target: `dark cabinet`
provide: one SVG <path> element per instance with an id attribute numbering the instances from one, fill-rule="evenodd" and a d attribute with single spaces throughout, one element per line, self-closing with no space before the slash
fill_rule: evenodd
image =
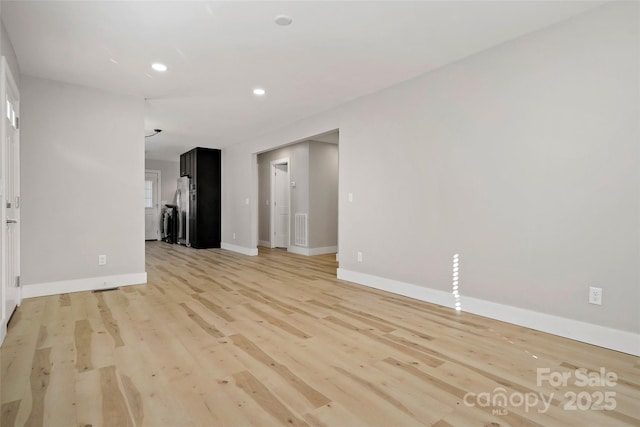
<path id="1" fill-rule="evenodd" d="M 183 153 L 185 154 L 180 155 L 180 176 L 189 176 L 189 171 L 187 171 L 186 162 L 187 164 L 187 153 Z"/>
<path id="2" fill-rule="evenodd" d="M 195 164 L 197 155 L 195 151 L 199 149 L 202 150 L 206 150 L 202 148 L 196 148 L 184 153 L 180 157 L 180 176 L 186 176 L 193 177 L 193 173 L 195 170 Z"/>
<path id="3" fill-rule="evenodd" d="M 198 147 L 180 155 L 180 176 L 189 176 L 189 238 L 191 246 L 195 248 L 219 248 L 221 239 L 221 150 Z"/>

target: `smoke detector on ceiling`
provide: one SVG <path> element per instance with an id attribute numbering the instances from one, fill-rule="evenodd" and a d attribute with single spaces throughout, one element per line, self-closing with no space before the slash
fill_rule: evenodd
<path id="1" fill-rule="evenodd" d="M 277 25 L 282 26 L 287 26 L 291 24 L 293 20 L 290 16 L 286 15 L 279 15 L 275 17 L 274 21 Z"/>

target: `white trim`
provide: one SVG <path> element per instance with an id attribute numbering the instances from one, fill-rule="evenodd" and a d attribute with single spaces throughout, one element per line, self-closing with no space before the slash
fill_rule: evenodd
<path id="1" fill-rule="evenodd" d="M 292 245 L 286 250 L 289 252 L 301 255 L 310 256 L 337 253 L 337 246 L 322 247 L 314 248 L 309 248 Z"/>
<path id="2" fill-rule="evenodd" d="M 529 328 L 559 336 L 638 356 L 640 356 L 640 334 L 606 327 L 598 325 L 539 312 L 492 302 L 476 298 L 461 296 L 462 311 Z M 338 268 L 337 273 L 338 279 L 344 280 L 446 307 L 453 308 L 454 299 L 451 293 L 432 289 L 417 285 Z"/>
<path id="3" fill-rule="evenodd" d="M 221 249 L 227 250 L 231 251 L 250 256 L 257 256 L 258 254 L 258 249 L 256 248 L 248 248 L 223 242 L 221 244 Z"/>
<path id="4" fill-rule="evenodd" d="M 393 293 L 447 307 L 454 308 L 454 300 L 452 294 L 449 292 L 431 289 L 426 287 L 367 274 L 348 270 L 341 268 L 337 268 L 337 278 Z"/>
<path id="5" fill-rule="evenodd" d="M 311 256 L 317 255 L 332 254 L 337 253 L 338 248 L 336 247 L 338 246 L 329 246 L 327 247 L 308 248 Z"/>
<path id="6" fill-rule="evenodd" d="M 7 283 L 6 272 L 8 268 L 7 263 L 7 255 L 11 249 L 16 260 L 14 274 L 19 277 L 21 273 L 20 251 L 21 227 L 20 209 L 18 207 L 14 213 L 17 221 L 14 228 L 17 241 L 15 248 L 8 248 L 7 241 L 6 227 L 3 226 L 0 236 L 0 279 L 0 315 L 1 321 L 0 344 L 6 335 L 7 325 L 15 309 L 20 306 L 23 298 L 21 287 L 16 288 Z M 0 148 L 3 163 L 8 155 L 6 145 L 8 130 L 6 117 L 7 111 L 6 106 L 7 98 L 9 94 L 14 98 L 15 103 L 14 107 L 19 122 L 16 130 L 11 130 L 14 134 L 17 149 L 18 163 L 13 158 L 14 170 L 14 178 L 17 189 L 17 196 L 20 197 L 20 164 L 19 160 L 20 152 L 21 119 L 20 108 L 21 102 L 19 90 L 10 67 L 5 56 L 1 56 L 0 61 Z M 2 166 L 0 180 L 0 223 L 4 225 L 7 219 L 6 196 L 6 183 L 8 171 Z M 9 285 L 16 294 L 16 306 L 7 311 L 7 289 Z"/>
<path id="7" fill-rule="evenodd" d="M 309 255 L 308 251 L 310 250 L 308 248 L 300 247 L 301 246 L 290 245 L 287 249 L 288 252 L 300 255 L 304 255 L 307 256 Z"/>
<path id="8" fill-rule="evenodd" d="M 142 273 L 138 273 L 96 277 L 34 284 L 30 285 L 22 286 L 23 298 L 29 298 L 53 295 L 76 292 L 96 290 L 147 283 L 147 272 Z"/>
<path id="9" fill-rule="evenodd" d="M 270 204 L 270 227 L 269 234 L 270 244 L 266 247 L 272 248 L 276 248 L 275 233 L 276 226 L 275 223 L 276 212 L 275 199 L 276 195 L 275 182 L 273 178 L 276 170 L 275 166 L 286 164 L 287 166 L 287 187 L 289 191 L 289 202 L 288 211 L 289 209 L 288 218 L 288 236 L 287 249 L 290 245 L 291 237 L 291 229 L 290 225 L 291 221 L 291 197 L 290 176 L 291 166 L 289 162 L 289 157 L 279 159 L 270 162 L 270 190 L 271 195 Z"/>
<path id="10" fill-rule="evenodd" d="M 268 248 L 270 248 L 270 241 L 259 240 L 258 242 L 258 246 L 262 246 Z"/>

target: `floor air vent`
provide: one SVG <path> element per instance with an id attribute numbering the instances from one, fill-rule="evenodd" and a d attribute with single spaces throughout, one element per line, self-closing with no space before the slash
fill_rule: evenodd
<path id="1" fill-rule="evenodd" d="M 105 292 L 119 290 L 119 287 L 115 287 L 111 288 L 99 289 L 93 290 L 94 293 L 101 292 Z"/>

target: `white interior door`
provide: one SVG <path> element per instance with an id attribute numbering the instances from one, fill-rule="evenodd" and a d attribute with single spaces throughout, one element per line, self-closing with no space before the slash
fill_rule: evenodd
<path id="1" fill-rule="evenodd" d="M 4 338 L 7 324 L 14 310 L 21 303 L 20 280 L 20 168 L 19 107 L 19 95 L 17 87 L 4 57 L 2 57 L 0 83 L 1 87 L 2 111 L 0 150 L 0 210 L 1 214 L 0 239 L 0 271 L 2 295 L 2 322 L 0 332 L 0 343 Z"/>
<path id="2" fill-rule="evenodd" d="M 289 203 L 290 199 L 289 180 L 288 163 L 276 164 L 273 166 L 274 178 L 273 184 L 274 192 L 273 204 L 274 222 L 274 237 L 272 245 L 283 248 L 288 248 L 289 244 L 289 230 L 290 226 L 289 215 Z"/>
<path id="3" fill-rule="evenodd" d="M 160 231 L 160 171 L 145 170 L 145 240 L 160 240 L 161 236 Z"/>

